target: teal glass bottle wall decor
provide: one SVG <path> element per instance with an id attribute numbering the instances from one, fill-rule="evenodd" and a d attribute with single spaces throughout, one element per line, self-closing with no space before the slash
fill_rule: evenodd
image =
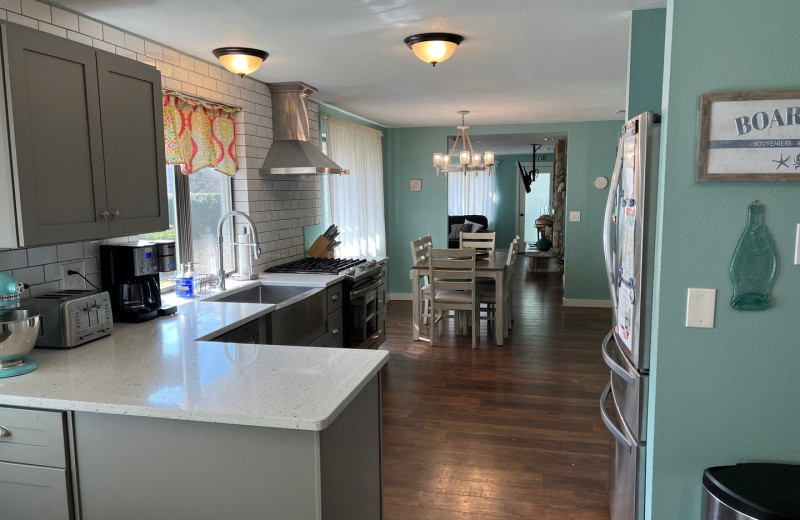
<path id="1" fill-rule="evenodd" d="M 745 229 L 740 238 L 732 258 L 730 268 L 730 276 L 733 286 L 733 293 L 730 304 L 732 308 L 739 310 L 764 310 L 770 307 L 770 293 L 777 271 L 777 257 L 775 245 L 764 223 L 764 205 L 755 201 L 748 207 L 748 221 Z"/>

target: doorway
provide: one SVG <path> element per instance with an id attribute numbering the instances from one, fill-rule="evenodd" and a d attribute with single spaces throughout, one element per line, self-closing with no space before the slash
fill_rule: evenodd
<path id="1" fill-rule="evenodd" d="M 537 162 L 534 166 L 538 173 L 531 185 L 531 193 L 526 192 L 521 176 L 517 180 L 517 220 L 516 233 L 521 239 L 519 244 L 520 252 L 524 252 L 527 243 L 535 243 L 540 237 L 534 221 L 544 214 L 552 215 L 552 206 L 554 167 L 554 162 Z M 521 162 L 522 166 L 529 171 L 533 166 L 532 162 Z"/>

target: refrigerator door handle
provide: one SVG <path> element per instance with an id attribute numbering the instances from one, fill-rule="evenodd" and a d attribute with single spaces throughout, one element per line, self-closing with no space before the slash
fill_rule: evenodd
<path id="1" fill-rule="evenodd" d="M 609 381 L 602 394 L 600 402 L 600 410 L 602 419 L 607 428 L 616 439 L 626 450 L 629 454 L 633 450 L 634 444 L 629 440 L 628 436 L 617 428 L 611 420 L 605 409 L 605 404 L 611 391 L 611 382 Z"/>
<path id="2" fill-rule="evenodd" d="M 622 141 L 618 146 L 608 197 L 605 210 L 605 214 L 603 226 L 603 245 L 604 257 L 610 292 L 614 321 L 617 322 L 617 314 L 616 275 L 615 270 L 613 265 L 611 245 L 611 232 L 612 216 L 614 205 L 618 192 L 618 186 L 621 176 L 622 148 L 623 150 Z"/>
<path id="3" fill-rule="evenodd" d="M 603 340 L 602 347 L 602 356 L 605 362 L 613 372 L 620 376 L 627 384 L 633 386 L 635 383 L 635 376 L 630 369 L 631 365 L 627 368 L 617 363 L 609 352 L 609 346 L 614 337 L 613 328 Z"/>

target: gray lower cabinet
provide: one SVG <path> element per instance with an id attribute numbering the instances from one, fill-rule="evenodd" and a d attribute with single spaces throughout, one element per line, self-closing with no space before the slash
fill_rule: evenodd
<path id="1" fill-rule="evenodd" d="M 4 103 L 0 102 L 0 223 L 0 247 L 18 247 L 123 235 L 166 229 L 168 225 L 160 74 L 155 68 L 75 42 L 11 23 L 0 24 L 2 43 Z"/>
<path id="2" fill-rule="evenodd" d="M 380 381 L 378 373 L 331 424 L 321 432 L 78 412 L 74 416 L 82 520 L 140 520 L 144 518 L 168 518 L 172 520 L 207 518 L 243 519 L 270 518 L 285 520 L 374 520 L 382 518 Z"/>
<path id="3" fill-rule="evenodd" d="M 342 281 L 327 288 L 326 289 L 327 308 L 326 333 L 326 346 L 330 347 L 339 348 L 343 348 L 343 293 L 344 287 Z"/>
<path id="4" fill-rule="evenodd" d="M 65 416 L 63 412 L 0 407 L 0 517 L 18 520 L 68 520 L 73 518 L 72 481 L 67 458 Z"/>
<path id="5" fill-rule="evenodd" d="M 68 520 L 72 518 L 68 489 L 66 470 L 46 467 L 0 462 L 0 515 L 4 518 L 19 520 Z"/>

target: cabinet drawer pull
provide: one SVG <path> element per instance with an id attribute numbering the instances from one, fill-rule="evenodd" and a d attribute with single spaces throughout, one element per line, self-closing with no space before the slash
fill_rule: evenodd
<path id="1" fill-rule="evenodd" d="M 379 299 L 377 301 L 378 305 L 383 305 L 383 300 Z"/>
<path id="2" fill-rule="evenodd" d="M 10 437 L 13 435 L 12 434 L 11 430 L 6 427 L 2 426 L 0 426 L 0 438 Z"/>
<path id="3" fill-rule="evenodd" d="M 102 218 L 107 219 L 109 216 L 110 215 L 109 212 L 104 210 L 104 211 L 101 212 L 100 215 Z"/>
<path id="4" fill-rule="evenodd" d="M 334 294 L 331 296 L 331 300 L 335 301 L 339 299 L 339 295 L 338 294 Z"/>
<path id="5" fill-rule="evenodd" d="M 112 216 L 116 218 L 119 218 L 120 216 L 120 211 L 116 210 L 112 212 Z"/>
<path id="6" fill-rule="evenodd" d="M 339 328 L 335 328 L 330 332 L 335 335 L 339 334 L 340 331 Z"/>

